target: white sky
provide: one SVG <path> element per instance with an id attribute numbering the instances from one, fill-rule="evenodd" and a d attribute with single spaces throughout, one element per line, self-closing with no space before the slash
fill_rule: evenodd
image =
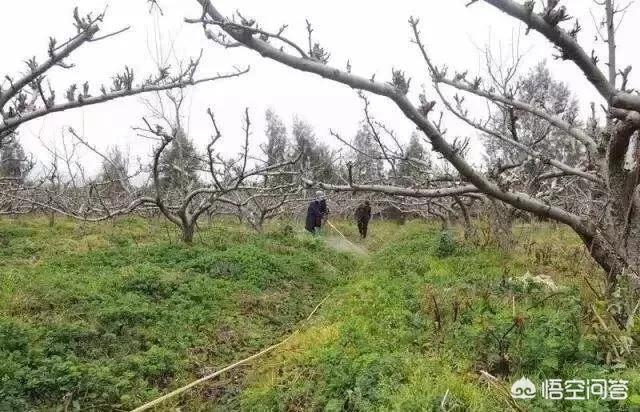
<path id="1" fill-rule="evenodd" d="M 241 78 L 200 85 L 188 92 L 187 116 L 191 136 L 199 148 L 204 148 L 211 133 L 205 111 L 208 106 L 213 108 L 224 135 L 224 150 L 237 152 L 241 141 L 241 121 L 244 108 L 249 107 L 252 116 L 255 145 L 263 141 L 264 111 L 271 106 L 288 124 L 296 113 L 314 126 L 319 139 L 336 144 L 327 131 L 331 128 L 346 136 L 353 136 L 362 117 L 361 103 L 353 90 L 310 74 L 301 73 L 269 61 L 246 49 L 225 49 L 206 40 L 199 25 L 189 25 L 183 22 L 184 17 L 199 17 L 200 10 L 196 0 L 160 0 L 165 15 L 150 14 L 146 0 L 41 0 L 19 1 L 0 0 L 0 36 L 3 40 L 0 75 L 16 74 L 24 69 L 23 61 L 33 55 L 45 57 L 49 35 L 61 41 L 73 33 L 71 13 L 77 4 L 83 12 L 102 10 L 108 3 L 108 14 L 102 32 L 106 33 L 131 24 L 132 30 L 113 38 L 84 46 L 68 60 L 76 64 L 73 70 L 56 69 L 49 76 L 60 101 L 68 84 L 88 80 L 96 94 L 101 83 L 109 83 L 112 75 L 128 64 L 142 78 L 153 72 L 153 57 L 156 44 L 169 51 L 172 40 L 177 58 L 187 60 L 205 49 L 200 76 L 230 70 L 233 66 L 251 65 L 251 73 Z M 490 42 L 496 49 L 500 44 L 508 48 L 514 35 L 524 32 L 524 26 L 481 1 L 466 9 L 467 0 L 407 0 L 394 2 L 392 7 L 388 2 L 329 0 L 317 1 L 271 0 L 215 0 L 215 4 L 226 16 L 237 10 L 258 20 L 262 27 L 275 30 L 283 23 L 290 24 L 286 35 L 304 46 L 306 42 L 305 18 L 309 18 L 315 29 L 315 39 L 331 52 L 330 64 L 343 69 L 348 58 L 355 73 L 368 76 L 376 72 L 378 81 L 390 79 L 392 67 L 402 68 L 411 78 L 414 99 L 422 84 L 431 84 L 415 45 L 410 44 L 409 15 L 419 16 L 424 41 L 435 63 L 448 65 L 450 69 L 469 70 L 471 75 L 481 69 L 478 48 Z M 24 125 L 20 130 L 22 143 L 29 152 L 42 153 L 36 135 L 47 141 L 57 140 L 63 127 L 72 126 L 85 134 L 92 143 L 101 148 L 119 144 L 135 155 L 148 157 L 151 143 L 136 136 L 131 127 L 141 125 L 141 116 L 148 115 L 138 96 L 127 99 L 53 115 Z M 556 77 L 569 83 L 581 102 L 585 116 L 588 103 L 598 97 L 572 64 L 553 60 L 551 46 L 536 33 L 521 37 L 521 50 L 526 51 L 525 65 L 530 66 L 547 57 Z M 618 58 L 620 67 L 632 64 L 640 71 L 640 54 L 634 53 L 639 35 L 640 4 L 629 9 L 619 33 Z M 595 46 L 601 61 L 606 61 L 603 46 L 594 42 L 594 26 L 590 14 L 591 0 L 565 0 L 572 15 L 578 16 L 583 28 L 579 38 L 587 51 Z M 372 99 L 374 114 L 397 131 L 402 140 L 408 140 L 413 127 L 388 100 Z M 447 119 L 448 135 L 477 135 L 453 120 Z M 480 145 L 475 143 L 473 158 L 479 158 Z M 162 33 L 160 41 L 153 35 L 156 30 Z M 89 155 L 85 162 L 96 164 Z"/>

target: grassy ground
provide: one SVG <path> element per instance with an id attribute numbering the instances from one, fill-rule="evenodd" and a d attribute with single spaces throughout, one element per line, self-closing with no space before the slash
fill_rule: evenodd
<path id="1" fill-rule="evenodd" d="M 411 223 L 394 234 L 383 245 L 374 241 L 375 252 L 348 284 L 343 286 L 322 311 L 314 326 L 298 339 L 252 371 L 249 385 L 240 396 L 239 408 L 247 410 L 310 410 L 343 411 L 398 410 L 497 411 L 518 408 L 525 410 L 626 410 L 637 407 L 640 378 L 632 355 L 626 368 L 605 366 L 607 348 L 589 325 L 588 303 L 596 304 L 597 300 L 584 284 L 585 274 L 593 281 L 598 274 L 577 240 L 566 231 L 557 231 L 550 227 L 525 227 L 518 230 L 519 245 L 508 255 L 491 248 L 479 249 L 458 244 L 429 226 Z M 503 391 L 522 375 L 536 381 L 548 378 L 573 379 L 610 378 L 631 380 L 631 397 L 628 403 L 535 401 L 515 403 Z M 508 383 L 505 387 L 489 386 L 479 379 L 479 371 L 486 371 Z"/>
<path id="2" fill-rule="evenodd" d="M 49 229 L 44 220 L 19 219 L 0 222 L 0 387 L 0 410 L 23 410 L 29 408 L 87 408 L 127 410 L 162 394 L 167 390 L 269 345 L 291 330 L 331 288 L 346 281 L 357 263 L 351 256 L 335 252 L 309 236 L 292 235 L 283 229 L 259 236 L 234 225 L 223 224 L 203 230 L 196 245 L 188 247 L 169 241 L 164 227 L 139 220 L 126 220 L 116 224 L 80 226 L 71 222 L 62 222 Z M 213 399 L 222 404 L 237 391 L 243 378 L 241 372 L 202 390 L 199 395 L 202 402 Z"/>
<path id="3" fill-rule="evenodd" d="M 82 226 L 64 221 L 49 229 L 43 219 L 0 220 L 0 409 L 86 409 L 127 410 L 280 340 L 292 332 L 326 294 L 331 293 L 305 330 L 271 354 L 164 404 L 160 409 L 207 410 L 324 410 L 328 411 L 427 410 L 627 410 L 639 404 L 640 382 L 635 353 L 627 354 L 624 363 L 611 361 L 611 344 L 593 324 L 592 310 L 604 305 L 590 288 L 598 289 L 598 272 L 571 233 L 544 225 L 518 227 L 515 249 L 507 254 L 492 247 L 467 245 L 427 224 L 413 222 L 404 226 L 372 222 L 371 237 L 355 248 L 333 236 L 315 239 L 281 223 L 259 236 L 230 223 L 203 229 L 192 248 L 169 241 L 173 229 L 138 219 L 111 224 Z M 629 379 L 631 398 L 625 403 L 527 401 L 514 404 L 503 390 L 522 375 L 538 382 L 546 378 L 602 378 Z M 344 223 L 337 226 L 349 239 L 357 239 L 355 228 Z M 490 385 L 478 377 L 483 370 L 504 382 Z"/>

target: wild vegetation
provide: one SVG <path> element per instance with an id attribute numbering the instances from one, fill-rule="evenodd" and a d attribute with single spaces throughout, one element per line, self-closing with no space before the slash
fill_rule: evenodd
<path id="1" fill-rule="evenodd" d="M 188 89 L 205 83 L 242 82 L 250 68 L 229 64 L 223 73 L 204 65 L 203 54 L 178 59 L 173 40 L 167 53 L 162 44 L 146 45 L 154 67 L 142 75 L 127 62 L 103 85 L 77 78 L 63 85 L 55 80 L 59 69 L 74 77 L 79 48 L 95 47 L 131 29 L 126 26 L 102 32 L 107 14 L 73 10 L 71 34 L 60 40 L 51 35 L 39 58 L 25 49 L 22 67 L 0 75 L 0 410 L 129 410 L 270 346 L 273 352 L 161 402 L 160 409 L 225 410 L 640 410 L 639 337 L 640 281 L 640 94 L 632 85 L 631 66 L 621 68 L 618 44 L 635 40 L 618 34 L 633 1 L 593 0 L 591 33 L 585 37 L 584 26 L 561 1 L 470 0 L 457 13 L 486 4 L 487 8 L 506 15 L 547 46 L 549 59 L 524 64 L 516 39 L 507 58 L 487 47 L 479 52 L 483 65 L 475 73 L 441 64 L 448 56 L 432 56 L 428 41 L 447 41 L 448 33 L 427 33 L 418 16 L 407 16 L 410 38 L 422 66 L 413 77 L 432 81 L 417 88 L 409 72 L 357 23 L 368 20 L 366 7 L 352 17 L 345 35 L 373 52 L 375 63 L 394 68 L 386 75 L 358 75 L 349 57 L 337 63 L 308 19 L 300 44 L 289 38 L 287 20 L 275 31 L 261 25 L 279 16 L 250 17 L 245 11 L 226 15 L 215 0 L 196 0 L 194 15 L 179 18 L 203 42 L 259 55 L 276 63 L 263 81 L 289 86 L 288 70 L 321 76 L 329 86 L 353 88 L 362 110 L 350 137 L 335 129 L 319 130 L 293 113 L 290 124 L 274 108 L 266 109 L 264 135 L 257 136 L 250 106 L 239 111 L 241 126 L 229 130 L 209 104 L 192 111 Z M 133 154 L 119 146 L 101 146 L 69 123 L 38 151 L 23 145 L 27 122 L 134 96 L 141 100 L 139 123 L 130 126 L 131 137 L 150 143 Z M 629 381 L 629 398 L 606 401 L 594 398 L 580 402 L 520 400 L 510 394 L 510 382 L 527 379 L 610 379 Z M 399 109 L 397 121 L 411 127 L 404 137 L 376 116 L 372 100 Z M 156 42 L 161 42 L 162 0 L 147 0 Z M 328 87 L 320 100 L 311 93 L 295 94 L 316 104 L 348 104 Z M 579 79 L 559 81 L 550 57 L 567 62 Z M 234 94 L 249 101 L 261 88 L 239 86 Z M 189 112 L 204 119 L 207 125 L 190 131 Z M 360 241 L 350 221 L 361 210 Z M 304 232 L 298 219 L 308 209 L 308 230 L 318 237 Z M 389 34 L 396 22 L 371 22 Z M 365 226 L 372 208 L 375 217 L 367 239 Z M 574 86 L 591 86 L 593 97 Z M 42 125 L 40 135 L 55 128 Z"/>
<path id="2" fill-rule="evenodd" d="M 180 383 L 260 349 L 290 331 L 330 289 L 347 280 L 355 264 L 353 258 L 334 252 L 312 237 L 291 237 L 286 227 L 258 236 L 236 226 L 217 226 L 203 231 L 197 245 L 190 248 L 165 238 L 166 226 L 128 218 L 114 225 L 82 226 L 63 220 L 49 228 L 43 219 L 2 220 L 0 225 L 2 288 L 0 294 L 0 369 L 2 373 L 0 388 L 0 410 L 55 409 L 130 409 Z M 233 395 L 233 384 L 228 389 Z"/>
<path id="3" fill-rule="evenodd" d="M 603 299 L 592 290 L 598 271 L 573 234 L 547 225 L 524 225 L 516 229 L 517 247 L 509 254 L 498 249 L 487 231 L 476 244 L 464 243 L 460 232 L 441 232 L 436 224 L 412 222 L 403 226 L 374 221 L 370 237 L 361 245 L 369 254 L 358 254 L 332 249 L 333 235 L 318 239 L 298 232 L 295 222 L 282 221 L 259 235 L 231 222 L 203 228 L 193 246 L 182 245 L 161 221 L 134 219 L 88 226 L 61 219 L 51 228 L 45 219 L 23 218 L 0 220 L 2 287 L 0 294 L 0 365 L 3 372 L 0 410 L 51 409 L 82 410 L 128 410 L 203 375 L 259 351 L 289 335 L 324 297 L 329 296 L 301 333 L 271 354 L 227 373 L 167 402 L 160 409 L 211 410 L 427 410 L 496 410 L 517 407 L 499 385 L 488 383 L 482 371 L 510 382 L 523 375 L 531 378 L 612 377 L 633 381 L 627 403 L 580 402 L 580 410 L 623 410 L 640 403 L 636 351 L 625 352 L 623 336 L 607 336 L 607 325 L 613 325 Z M 576 405 L 538 402 L 520 403 L 520 408 L 562 408 L 569 410 Z M 356 238 L 356 228 L 344 221 L 338 229 L 350 238 Z M 639 328 L 631 327 L 627 337 L 637 339 Z"/>

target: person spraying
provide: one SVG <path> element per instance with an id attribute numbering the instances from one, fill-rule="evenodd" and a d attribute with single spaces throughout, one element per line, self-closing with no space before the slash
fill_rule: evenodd
<path id="1" fill-rule="evenodd" d="M 319 234 L 323 224 L 325 222 L 329 212 L 326 201 L 326 197 L 322 191 L 317 191 L 315 194 L 315 198 L 310 202 L 308 207 L 305 225 L 306 230 L 313 234 Z"/>

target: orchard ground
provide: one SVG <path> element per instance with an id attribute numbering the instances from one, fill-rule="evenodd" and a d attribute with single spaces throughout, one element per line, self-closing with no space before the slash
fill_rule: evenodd
<path id="1" fill-rule="evenodd" d="M 162 404 L 157 410 L 315 410 L 338 411 L 405 410 L 627 410 L 640 407 L 640 376 L 636 343 L 640 333 L 640 324 L 626 333 L 615 332 L 607 303 L 599 294 L 601 274 L 572 232 L 546 224 L 518 225 L 513 249 L 502 252 L 481 229 L 480 241 L 465 242 L 458 230 L 443 232 L 429 222 L 407 222 L 404 226 L 373 220 L 367 241 L 359 241 L 352 222 L 333 222 L 356 246 L 327 231 L 317 239 L 301 231 L 299 222 L 278 221 L 259 234 L 229 220 L 202 226 L 192 246 L 180 244 L 175 228 L 155 219 L 130 218 L 97 225 L 59 219 L 51 228 L 44 217 L 0 218 L 0 410 L 129 410 L 185 384 L 272 345 L 302 326 L 301 332 L 272 353 L 229 372 Z M 514 401 L 508 393 L 511 383 L 523 376 L 538 382 L 546 378 L 629 379 L 629 398 L 625 401 Z M 302 322 L 323 298 L 328 297 L 309 322 Z M 491 384 L 482 376 L 483 371 L 499 379 Z"/>

